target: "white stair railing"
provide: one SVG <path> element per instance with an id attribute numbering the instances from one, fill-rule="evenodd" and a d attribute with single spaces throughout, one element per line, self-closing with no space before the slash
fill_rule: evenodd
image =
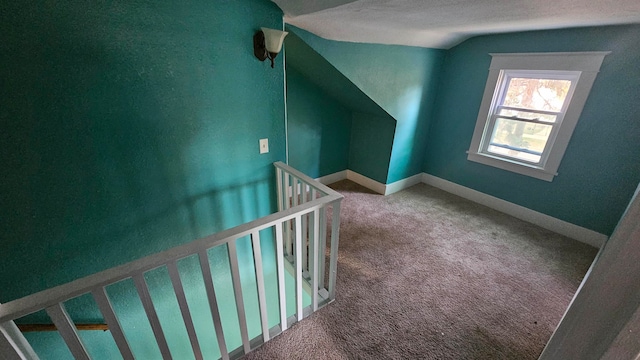
<path id="1" fill-rule="evenodd" d="M 203 356 L 192 320 L 198 314 L 192 314 L 187 303 L 182 282 L 176 264 L 178 260 L 194 255 L 198 257 L 211 313 L 218 346 L 222 359 L 238 358 L 285 330 L 293 323 L 302 319 L 335 299 L 335 290 L 341 195 L 281 162 L 274 164 L 277 172 L 278 212 L 222 232 L 168 250 L 0 305 L 0 350 L 6 359 L 38 359 L 26 338 L 18 331 L 12 321 L 44 309 L 52 320 L 71 353 L 77 359 L 91 359 L 63 302 L 91 293 L 123 358 L 127 360 L 135 357 L 106 289 L 109 285 L 132 278 L 162 357 L 170 360 L 172 356 L 145 279 L 145 273 L 161 267 L 167 268 L 195 358 L 202 360 Z M 208 253 L 209 248 L 228 246 L 228 254 L 242 344 L 240 348 L 229 350 L 226 343 L 217 300 L 220 295 L 215 292 Z M 236 245 L 236 240 L 250 235 L 253 252 L 262 333 L 254 339 L 249 339 Z M 280 318 L 278 325 L 269 328 L 267 320 L 267 304 L 259 233 L 265 229 L 273 232 L 275 240 L 278 296 Z M 295 284 L 296 315 L 287 318 L 286 305 L 285 271 L 293 272 Z M 327 212 L 332 214 L 329 256 L 329 280 L 325 279 Z M 303 289 L 311 296 L 311 305 L 303 308 Z"/>
<path id="2" fill-rule="evenodd" d="M 305 284 L 300 278 L 309 280 L 310 287 L 309 292 L 313 294 L 317 291 L 320 296 L 312 298 L 312 305 L 314 312 L 323 301 L 335 299 L 335 278 L 337 267 L 337 253 L 339 233 L 340 200 L 330 207 L 324 207 L 315 212 L 307 212 L 294 219 L 284 223 L 285 254 L 288 261 L 296 267 L 285 266 L 297 279 L 296 284 Z M 327 196 L 341 196 L 332 189 L 281 163 L 276 163 L 278 190 L 278 204 L 280 212 Z M 325 276 L 327 236 L 327 215 L 331 215 L 331 237 L 329 261 L 328 282 Z M 302 289 L 296 288 L 296 294 L 300 294 Z M 302 259 L 298 263 L 293 259 Z"/>

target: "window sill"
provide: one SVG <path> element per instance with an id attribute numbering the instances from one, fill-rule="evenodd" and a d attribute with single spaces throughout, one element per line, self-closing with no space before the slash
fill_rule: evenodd
<path id="1" fill-rule="evenodd" d="M 468 152 L 468 160 L 512 172 L 546 181 L 551 182 L 557 174 L 556 172 L 550 172 L 541 168 L 512 161 L 501 158 L 479 153 L 472 152 Z"/>

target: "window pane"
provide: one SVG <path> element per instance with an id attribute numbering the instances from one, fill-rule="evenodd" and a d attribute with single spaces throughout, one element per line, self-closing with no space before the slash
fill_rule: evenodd
<path id="1" fill-rule="evenodd" d="M 544 114 L 516 110 L 508 109 L 501 109 L 498 115 L 513 116 L 525 119 L 537 120 L 551 123 L 555 122 L 557 117 L 556 115 Z"/>
<path id="2" fill-rule="evenodd" d="M 496 146 L 490 145 L 487 150 L 491 153 L 497 154 L 529 162 L 534 163 L 534 164 L 540 162 L 541 155 L 537 155 L 515 150 L 507 149 Z"/>
<path id="3" fill-rule="evenodd" d="M 498 118 L 495 123 L 495 125 L 488 148 L 489 152 L 535 163 L 539 162 L 552 129 L 552 125 L 530 123 L 521 121 Z"/>
<path id="4" fill-rule="evenodd" d="M 561 110 L 571 85 L 571 80 L 544 79 L 530 78 L 511 78 L 509 82 L 503 105 L 516 107 L 536 110 L 557 111 Z"/>

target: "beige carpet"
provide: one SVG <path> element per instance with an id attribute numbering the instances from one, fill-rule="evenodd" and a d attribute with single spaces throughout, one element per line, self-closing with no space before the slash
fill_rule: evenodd
<path id="1" fill-rule="evenodd" d="M 344 195 L 337 281 L 337 300 L 247 356 L 248 359 L 536 359 L 559 321 L 596 253 L 594 248 L 423 184 L 386 197 L 375 194 L 349 181 L 342 181 L 331 186 Z"/>

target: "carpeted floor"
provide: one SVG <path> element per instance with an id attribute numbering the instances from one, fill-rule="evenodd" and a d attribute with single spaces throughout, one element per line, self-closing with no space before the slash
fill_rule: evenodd
<path id="1" fill-rule="evenodd" d="M 331 186 L 345 195 L 342 210 L 336 301 L 301 322 L 244 358 L 247 359 L 536 359 L 559 321 L 597 252 L 594 248 L 423 184 L 386 197 L 374 193 L 349 181 L 342 181 Z"/>

